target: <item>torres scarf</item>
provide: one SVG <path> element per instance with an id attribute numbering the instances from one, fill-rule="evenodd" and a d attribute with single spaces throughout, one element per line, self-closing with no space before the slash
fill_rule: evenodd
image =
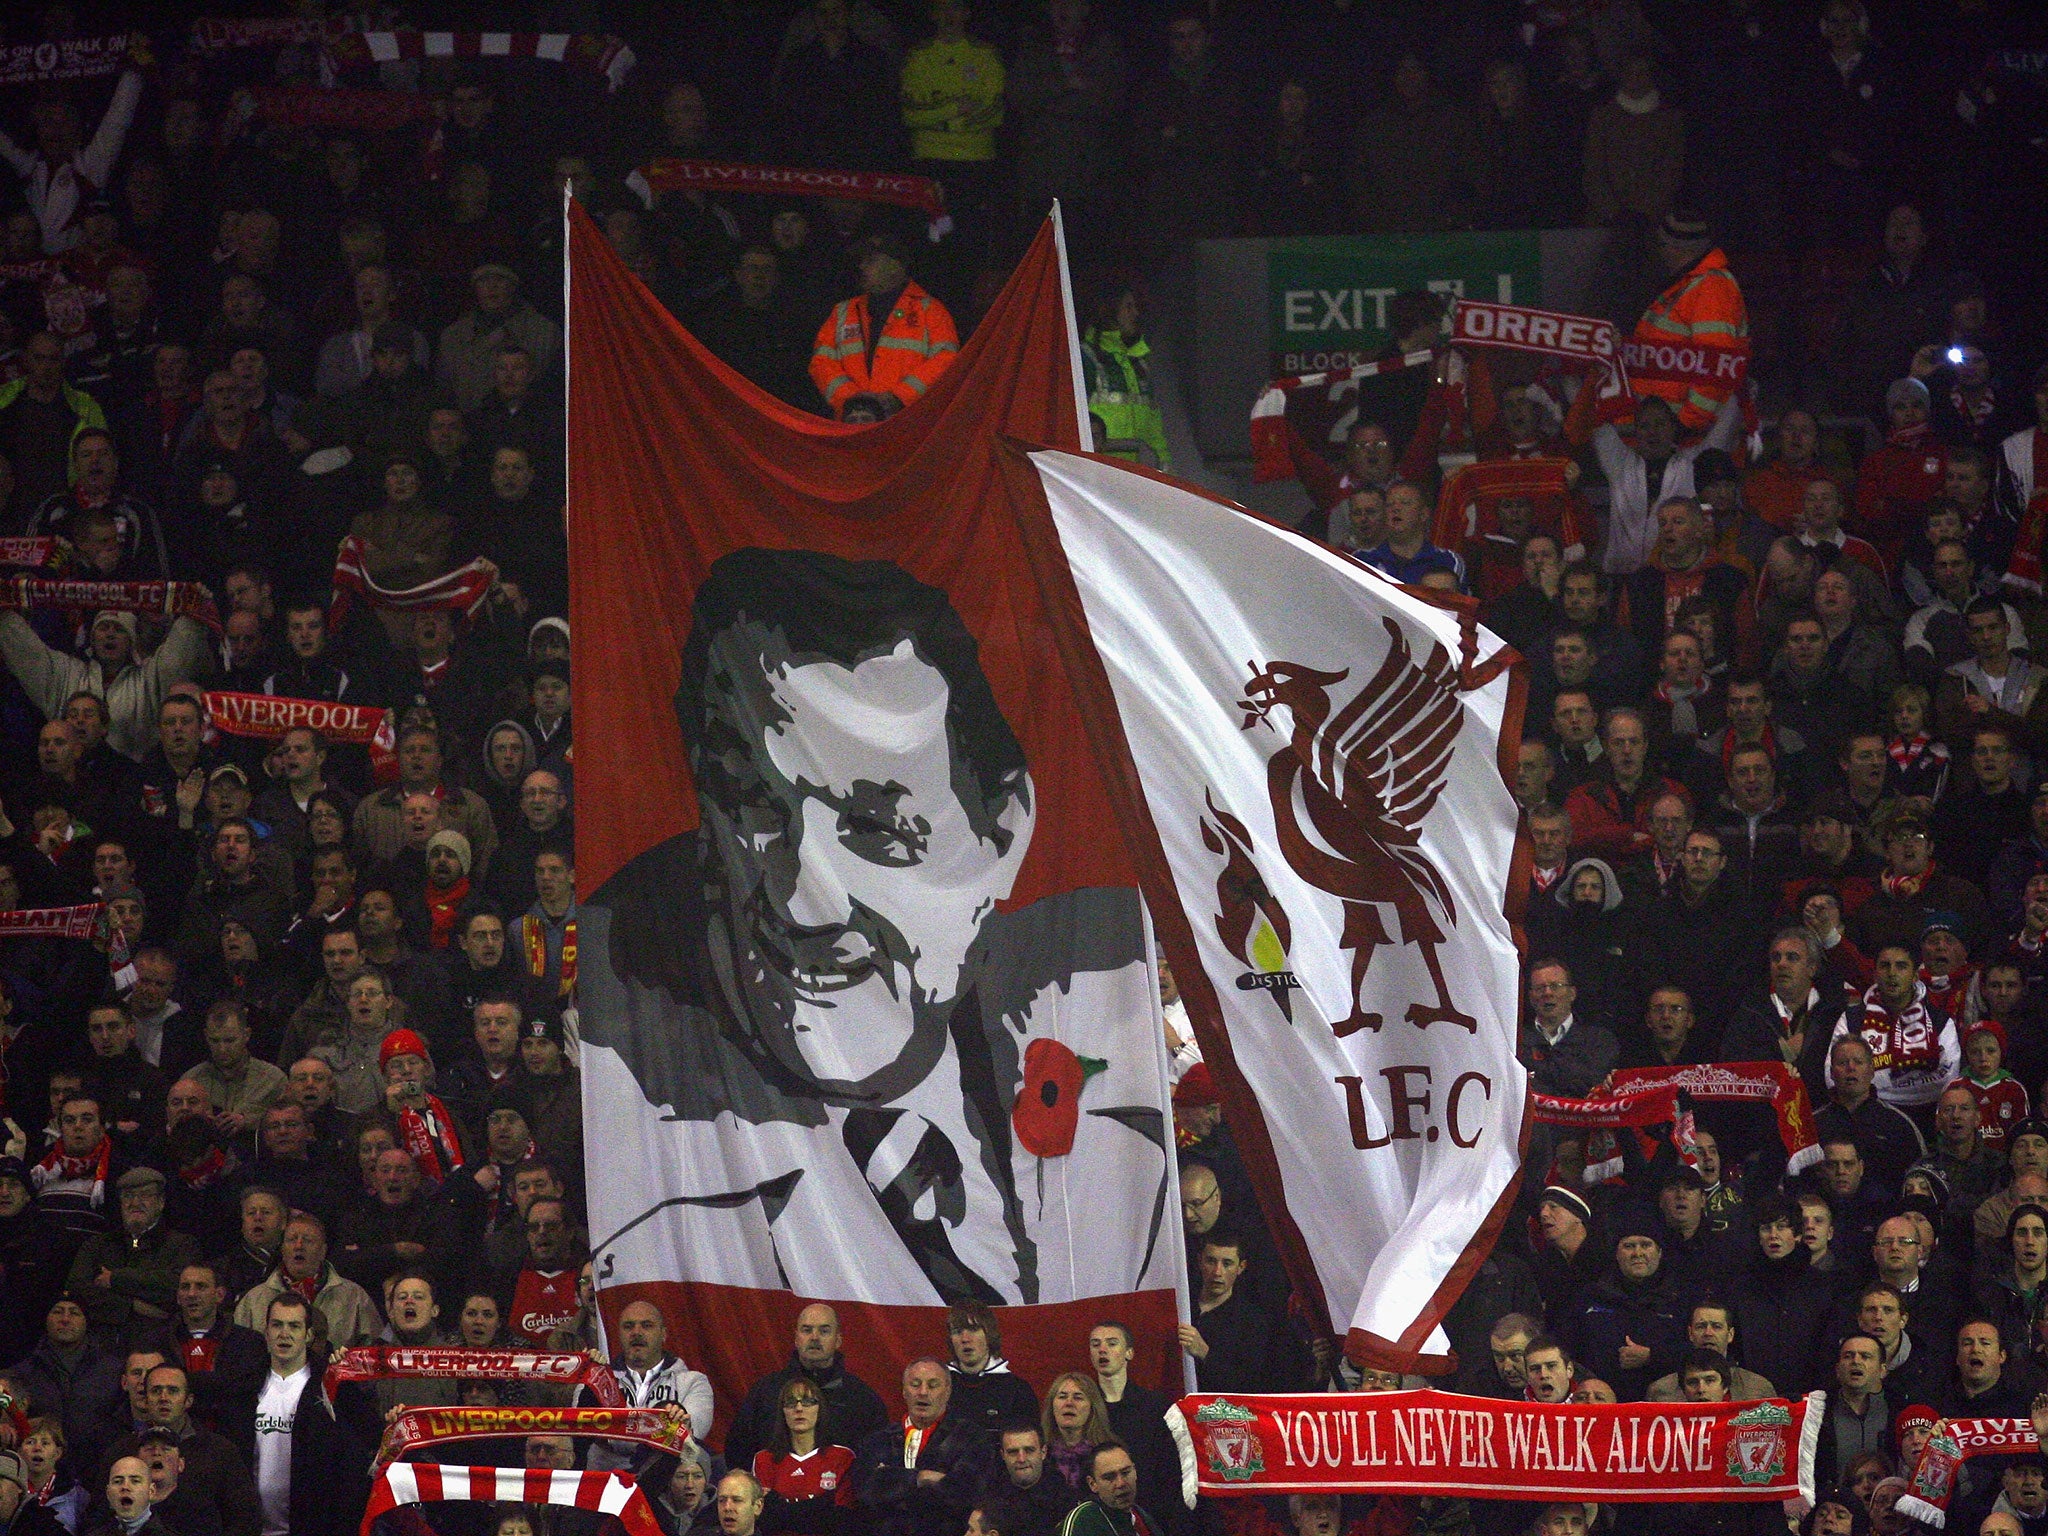
<path id="1" fill-rule="evenodd" d="M 1927 1007 L 1928 988 L 1916 980 L 1913 1001 L 1894 1015 L 1882 1000 L 1875 984 L 1863 994 L 1860 1013 L 1847 1021 L 1848 1030 L 1860 1034 L 1872 1051 L 1874 1069 L 1931 1069 L 1940 1065 L 1940 1031 Z"/>

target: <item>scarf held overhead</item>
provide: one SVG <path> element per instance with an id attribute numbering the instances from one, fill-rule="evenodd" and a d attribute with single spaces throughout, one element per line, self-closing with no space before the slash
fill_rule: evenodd
<path id="1" fill-rule="evenodd" d="M 487 563 L 480 558 L 408 589 L 383 588 L 372 578 L 364 561 L 364 544 L 359 536 L 351 535 L 341 541 L 334 570 L 330 628 L 337 630 L 342 626 L 353 600 L 358 597 L 371 607 L 399 611 L 446 610 L 469 619 L 488 598 L 495 578 Z"/>
<path id="2" fill-rule="evenodd" d="M 504 1406 L 500 1407 L 407 1408 L 388 1424 L 372 1471 L 378 1471 L 419 1447 L 480 1438 L 540 1435 L 599 1435 L 612 1440 L 626 1440 L 670 1453 L 678 1452 L 691 1438 L 689 1416 L 679 1405 L 673 1403 L 641 1408 Z"/>
<path id="3" fill-rule="evenodd" d="M 445 1465 L 427 1462 L 394 1464 L 385 1469 L 374 1481 L 361 1526 L 362 1536 L 368 1536 L 379 1519 L 399 1506 L 446 1501 L 503 1502 L 553 1506 L 616 1517 L 631 1536 L 663 1536 L 644 1494 L 631 1473 Z"/>
<path id="4" fill-rule="evenodd" d="M 191 618 L 219 635 L 223 626 L 213 600 L 201 583 L 181 581 L 103 581 L 16 576 L 0 580 L 0 609 L 61 608 L 122 611 L 166 619 Z"/>
<path id="5" fill-rule="evenodd" d="M 326 1369 L 322 1387 L 330 1402 L 340 1383 L 411 1378 L 470 1380 L 512 1380 L 587 1387 L 603 1407 L 625 1407 L 625 1399 L 609 1366 L 578 1352 L 388 1346 L 366 1346 L 339 1350 Z"/>
<path id="6" fill-rule="evenodd" d="M 1194 1441 L 1200 1492 L 1212 1496 L 1259 1496 L 1291 1493 L 1409 1495 L 1605 1503 L 1782 1501 L 1803 1493 L 1810 1501 L 1824 1396 L 1734 1404 L 1631 1403 L 1618 1405 L 1536 1404 L 1423 1390 L 1341 1396 L 1303 1394 L 1189 1395 L 1179 1401 Z"/>

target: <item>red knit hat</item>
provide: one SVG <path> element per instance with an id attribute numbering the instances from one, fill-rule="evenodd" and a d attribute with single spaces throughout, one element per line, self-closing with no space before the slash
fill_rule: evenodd
<path id="1" fill-rule="evenodd" d="M 1173 1090 L 1172 1101 L 1175 1105 L 1190 1106 L 1212 1105 L 1220 1102 L 1210 1069 L 1205 1062 L 1197 1062 L 1187 1070 Z"/>
<path id="2" fill-rule="evenodd" d="M 1996 1020 L 1986 1018 L 1968 1027 L 1964 1034 L 1964 1043 L 1979 1033 L 1989 1033 L 1998 1041 L 2002 1055 L 2008 1052 L 2008 1039 L 2005 1027 Z"/>
<path id="3" fill-rule="evenodd" d="M 400 1028 L 387 1034 L 382 1043 L 379 1054 L 380 1071 L 384 1069 L 394 1057 L 405 1055 L 416 1055 L 431 1062 L 431 1055 L 427 1044 L 419 1034 L 407 1028 Z"/>

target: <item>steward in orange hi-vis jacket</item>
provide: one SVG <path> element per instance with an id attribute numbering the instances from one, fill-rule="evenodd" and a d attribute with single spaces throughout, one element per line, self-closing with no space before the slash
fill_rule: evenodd
<path id="1" fill-rule="evenodd" d="M 918 399 L 959 354 L 958 332 L 946 307 L 908 278 L 907 253 L 894 235 L 880 234 L 863 243 L 858 262 L 863 294 L 838 303 L 817 334 L 809 372 L 834 416 L 843 416 L 847 401 L 860 394 L 890 394 L 906 405 Z M 887 315 L 878 331 L 871 318 L 878 311 Z"/>
<path id="2" fill-rule="evenodd" d="M 1682 436 L 1693 439 L 1704 433 L 1744 381 L 1750 354 L 1745 301 L 1723 252 L 1713 244 L 1706 223 L 1694 214 L 1668 213 L 1659 228 L 1657 248 L 1674 280 L 1645 310 L 1626 346 L 1625 355 L 1633 395 L 1639 399 L 1652 395 L 1665 399 L 1676 411 Z"/>

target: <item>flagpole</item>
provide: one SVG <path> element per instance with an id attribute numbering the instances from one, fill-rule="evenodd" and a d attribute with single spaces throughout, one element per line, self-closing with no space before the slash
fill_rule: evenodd
<path id="1" fill-rule="evenodd" d="M 1055 198 L 1050 211 L 1063 302 L 1079 439 L 1082 452 L 1095 452 L 1082 361 L 1079 323 L 1072 287 L 1061 204 Z"/>

